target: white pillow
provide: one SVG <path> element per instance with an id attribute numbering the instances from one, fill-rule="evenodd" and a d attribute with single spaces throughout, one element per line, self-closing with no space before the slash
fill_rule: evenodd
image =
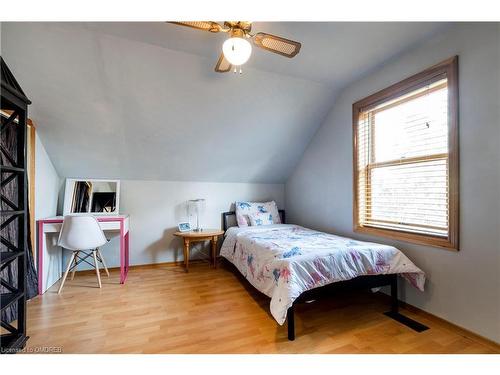
<path id="1" fill-rule="evenodd" d="M 250 222 L 251 226 L 256 226 L 269 225 L 273 224 L 273 219 L 272 214 L 268 213 L 264 213 L 258 212 L 259 213 L 254 213 L 250 215 L 249 214 Z"/>
<path id="2" fill-rule="evenodd" d="M 269 202 L 235 202 L 236 212 L 236 216 L 237 222 L 239 227 L 243 227 L 251 225 L 250 220 L 250 215 L 258 213 L 266 213 L 271 215 L 271 219 L 274 224 L 281 224 L 281 220 L 277 206 L 274 200 Z"/>

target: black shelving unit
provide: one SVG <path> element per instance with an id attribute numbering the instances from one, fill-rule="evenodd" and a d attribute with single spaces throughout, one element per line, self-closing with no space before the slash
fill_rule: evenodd
<path id="1" fill-rule="evenodd" d="M 0 345 L 0 353 L 14 353 L 25 346 L 27 340 L 26 331 L 26 285 L 28 244 L 27 237 L 28 231 L 27 178 L 26 149 L 27 109 L 30 102 L 17 82 L 1 56 L 0 57 L 1 74 L 0 78 L 1 84 L 0 101 L 2 113 L 1 120 L 1 132 L 13 138 L 16 146 L 14 152 L 9 151 L 3 144 L 0 148 L 1 158 L 0 172 L 1 178 L 0 198 L 1 202 L 1 222 L 0 227 L 1 231 L 0 270 L 2 277 L 0 281 L 2 292 L 0 296 L 0 307 L 2 311 Z M 15 309 L 18 318 L 13 322 L 3 318 L 6 309 Z M 9 266 L 12 275 L 17 275 L 13 280 L 4 277 Z M 6 236 L 7 232 L 17 234 L 14 236 Z M 8 197 L 6 191 L 11 193 Z"/>

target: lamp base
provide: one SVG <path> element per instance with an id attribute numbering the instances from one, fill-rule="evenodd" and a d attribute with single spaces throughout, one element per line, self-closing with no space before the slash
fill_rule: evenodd
<path id="1" fill-rule="evenodd" d="M 201 232 L 204 230 L 201 228 L 196 228 L 192 230 L 195 232 Z"/>

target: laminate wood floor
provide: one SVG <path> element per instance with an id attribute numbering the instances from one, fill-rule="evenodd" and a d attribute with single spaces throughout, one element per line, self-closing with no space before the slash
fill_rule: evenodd
<path id="1" fill-rule="evenodd" d="M 368 292 L 341 296 L 296 307 L 296 341 L 288 342 L 286 324 L 280 327 L 269 313 L 269 299 L 258 292 L 226 265 L 213 269 L 206 263 L 193 263 L 188 274 L 179 266 L 161 265 L 130 269 L 126 285 L 119 285 L 119 270 L 111 270 L 111 277 L 102 276 L 103 288 L 98 290 L 95 273 L 78 273 L 72 281 L 68 279 L 61 295 L 57 294 L 58 283 L 44 294 L 28 302 L 28 351 L 41 347 L 60 347 L 63 353 L 499 353 L 499 347 L 428 317 L 402 310 L 407 315 L 432 328 L 420 334 L 383 315 L 388 308 L 387 299 Z"/>

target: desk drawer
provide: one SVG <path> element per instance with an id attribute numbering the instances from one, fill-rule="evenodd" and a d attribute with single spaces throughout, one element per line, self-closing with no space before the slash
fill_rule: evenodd
<path id="1" fill-rule="evenodd" d="M 62 225 L 62 223 L 47 223 L 43 225 L 43 229 L 45 233 L 49 233 L 60 232 Z"/>
<path id="2" fill-rule="evenodd" d="M 114 230 L 119 231 L 120 229 L 120 222 L 118 221 L 111 221 L 107 222 L 99 222 L 100 227 L 104 231 L 110 231 Z M 62 223 L 45 223 L 44 226 L 44 232 L 47 233 L 55 233 L 60 232 L 62 225 Z"/>

